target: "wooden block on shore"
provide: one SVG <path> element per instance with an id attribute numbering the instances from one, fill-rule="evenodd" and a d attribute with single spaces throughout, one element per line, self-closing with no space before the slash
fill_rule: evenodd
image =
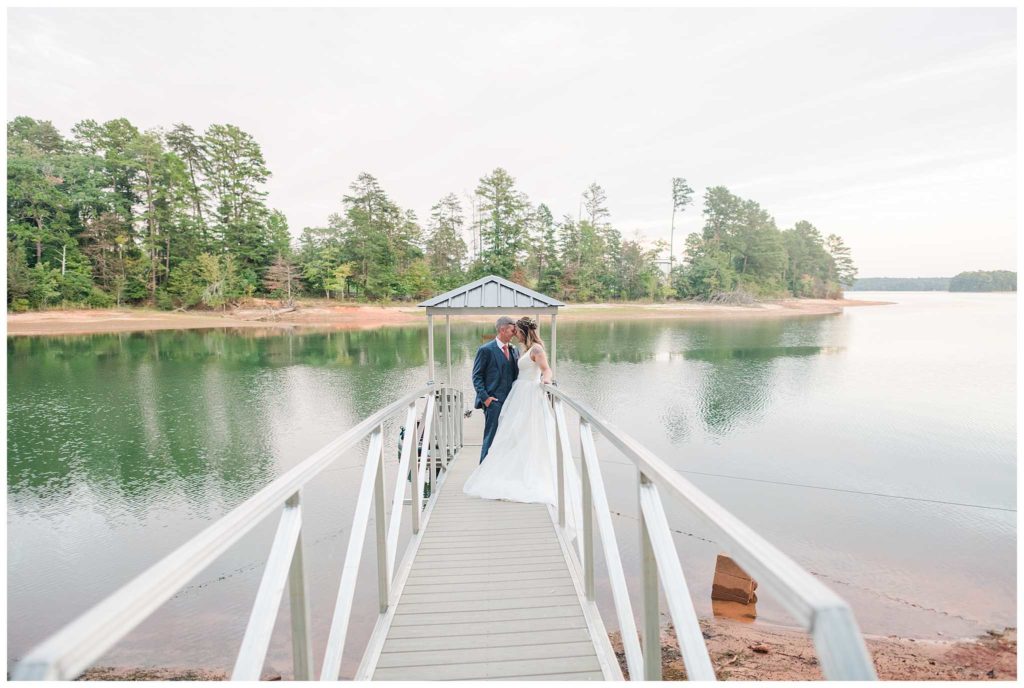
<path id="1" fill-rule="evenodd" d="M 733 601 L 744 604 L 748 604 L 758 601 L 755 592 L 758 583 L 738 566 L 730 557 L 723 555 L 717 555 L 716 566 L 711 595 L 713 600 Z"/>

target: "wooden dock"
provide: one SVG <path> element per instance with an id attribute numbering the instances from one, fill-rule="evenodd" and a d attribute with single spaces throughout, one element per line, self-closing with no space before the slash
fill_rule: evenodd
<path id="1" fill-rule="evenodd" d="M 451 465 L 415 555 L 373 674 L 373 680 L 453 680 L 476 679 L 517 680 L 608 680 L 622 677 L 613 671 L 606 677 L 586 614 L 583 593 L 545 505 L 486 500 L 466 496 L 461 489 L 477 463 L 480 447 L 468 444 Z M 477 417 L 466 423 L 466 439 L 478 441 Z M 607 645 L 607 637 L 596 640 Z"/>

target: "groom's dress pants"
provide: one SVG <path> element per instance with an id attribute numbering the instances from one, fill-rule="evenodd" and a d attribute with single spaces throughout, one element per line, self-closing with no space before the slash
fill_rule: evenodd
<path id="1" fill-rule="evenodd" d="M 486 458 L 488 451 L 496 433 L 502 402 L 495 400 L 488 406 L 484 408 L 485 423 L 482 444 L 481 448 L 480 463 Z"/>

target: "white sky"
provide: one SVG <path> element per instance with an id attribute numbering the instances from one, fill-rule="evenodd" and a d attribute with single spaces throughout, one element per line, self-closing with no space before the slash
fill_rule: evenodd
<path id="1" fill-rule="evenodd" d="M 668 238 L 671 176 L 686 176 L 700 196 L 708 185 L 723 185 L 769 209 L 782 229 L 803 218 L 846 239 L 863 276 L 948 276 L 967 269 L 1016 269 L 1016 21 L 1014 9 L 646 9 L 300 9 L 9 9 L 8 114 L 51 120 L 66 134 L 77 120 L 126 117 L 142 129 L 187 122 L 200 131 L 216 121 L 236 124 L 259 140 L 271 171 L 269 204 L 284 211 L 296 236 L 304 226 L 324 224 L 359 171 L 372 172 L 399 205 L 414 209 L 424 225 L 431 205 L 448 192 L 470 195 L 478 179 L 498 165 L 507 168 L 534 203 L 546 202 L 557 216 L 577 212 L 580 192 L 594 180 L 606 189 L 613 221 L 626 237 Z M 677 224 L 676 244 L 701 225 L 699 197 Z"/>

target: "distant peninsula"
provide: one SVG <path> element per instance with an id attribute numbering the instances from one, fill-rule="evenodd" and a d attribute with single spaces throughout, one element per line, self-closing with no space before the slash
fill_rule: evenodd
<path id="1" fill-rule="evenodd" d="M 962 292 L 1015 292 L 1017 288 L 1017 273 L 1012 271 L 998 270 L 996 271 L 976 271 L 962 272 L 953 277 L 914 277 L 908 278 L 892 277 L 858 278 L 847 291 L 939 291 Z"/>

